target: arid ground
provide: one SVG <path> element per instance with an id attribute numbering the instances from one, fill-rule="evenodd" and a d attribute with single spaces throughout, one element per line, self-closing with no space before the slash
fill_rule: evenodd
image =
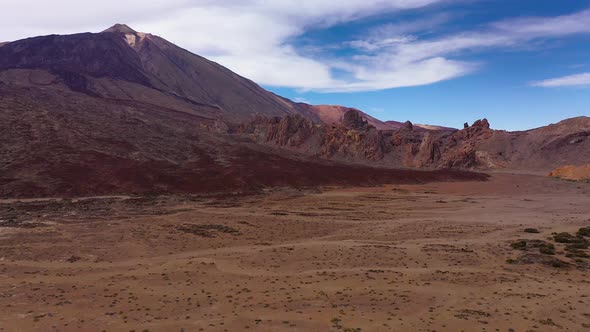
<path id="1" fill-rule="evenodd" d="M 320 191 L 275 190 L 258 195 L 134 197 L 1 201 L 0 215 L 0 331 L 411 331 L 590 331 L 590 283 L 584 249 L 574 250 L 554 241 L 552 232 L 574 234 L 582 227 L 590 226 L 590 185 L 531 175 L 493 174 L 488 182 L 459 182 L 356 188 L 324 188 Z"/>

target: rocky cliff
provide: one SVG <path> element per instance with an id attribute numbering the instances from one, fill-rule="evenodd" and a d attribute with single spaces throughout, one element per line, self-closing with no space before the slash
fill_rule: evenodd
<path id="1" fill-rule="evenodd" d="M 495 169 L 516 170 L 536 172 L 548 170 L 561 165 L 566 161 L 581 164 L 590 160 L 590 118 L 580 118 L 568 120 L 558 124 L 524 132 L 510 132 L 491 129 L 487 119 L 479 120 L 472 125 L 467 125 L 461 130 L 427 130 L 407 122 L 396 130 L 378 130 L 367 122 L 357 110 L 349 109 L 340 124 L 320 125 L 304 119 L 290 116 L 280 119 L 269 119 L 261 118 L 244 124 L 235 133 L 244 135 L 259 143 L 281 147 L 327 159 L 364 163 L 370 162 L 395 167 L 430 168 L 455 168 L 488 170 Z"/>

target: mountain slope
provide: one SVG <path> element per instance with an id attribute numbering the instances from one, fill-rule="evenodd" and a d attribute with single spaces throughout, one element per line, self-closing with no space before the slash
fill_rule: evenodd
<path id="1" fill-rule="evenodd" d="M 306 157 L 242 142 L 207 130 L 215 125 L 210 119 L 137 101 L 111 100 L 68 90 L 41 86 L 29 87 L 0 83 L 0 191 L 0 197 L 27 197 L 78 196 L 108 194 L 183 193 L 206 193 L 255 191 L 271 186 L 306 187 L 324 185 L 364 185 L 390 182 L 407 183 L 447 180 L 486 180 L 484 175 L 464 172 L 448 171 L 429 172 L 382 169 L 323 161 L 311 161 Z M 38 76 L 37 80 L 48 77 Z"/>

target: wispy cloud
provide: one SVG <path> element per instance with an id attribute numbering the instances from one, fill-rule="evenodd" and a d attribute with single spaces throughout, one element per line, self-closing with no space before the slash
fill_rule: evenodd
<path id="1" fill-rule="evenodd" d="M 585 33 L 590 33 L 590 9 L 589 9 L 572 14 L 553 17 L 539 17 L 523 18 L 504 21 L 494 24 L 494 27 L 499 30 L 515 34 L 520 37 L 534 38 L 539 37 L 562 36 L 567 35 Z"/>
<path id="2" fill-rule="evenodd" d="M 419 33 L 429 33 L 455 18 L 455 15 L 448 13 L 440 13 L 424 18 L 417 19 L 393 23 L 388 23 L 371 29 L 370 34 L 374 36 L 385 35 L 403 35 Z"/>
<path id="3" fill-rule="evenodd" d="M 397 44 L 407 43 L 415 40 L 416 38 L 412 36 L 394 36 L 375 40 L 356 40 L 345 42 L 344 45 L 354 48 L 359 49 L 366 51 L 375 51 L 380 50 L 386 47 L 390 47 Z"/>
<path id="4" fill-rule="evenodd" d="M 328 92 L 349 92 L 374 90 L 430 84 L 466 75 L 476 71 L 481 64 L 458 60 L 463 55 L 494 49 L 522 48 L 526 44 L 541 40 L 576 34 L 590 33 L 590 9 L 575 14 L 552 17 L 536 17 L 508 20 L 490 24 L 477 31 L 462 33 L 430 39 L 423 39 L 406 36 L 402 39 L 396 39 L 395 43 L 387 42 L 392 38 L 385 29 L 380 39 L 372 35 L 366 41 L 355 41 L 355 45 L 369 54 L 361 56 L 358 55 L 349 60 L 349 68 L 356 80 L 319 89 Z"/>
<path id="5" fill-rule="evenodd" d="M 577 74 L 561 77 L 555 78 L 539 81 L 533 82 L 530 84 L 531 86 L 551 88 L 556 87 L 563 87 L 586 86 L 590 86 L 590 73 L 580 73 L 582 74 Z"/>

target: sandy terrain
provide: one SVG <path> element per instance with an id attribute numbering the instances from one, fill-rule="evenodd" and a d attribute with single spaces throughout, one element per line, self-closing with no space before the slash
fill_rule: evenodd
<path id="1" fill-rule="evenodd" d="M 277 190 L 266 195 L 225 197 L 104 197 L 81 200 L 57 200 L 1 201 L 0 211 L 0 331 L 386 331 L 590 331 L 590 285 L 586 260 L 565 258 L 564 245 L 548 239 L 554 231 L 575 233 L 579 228 L 590 225 L 590 184 L 569 182 L 537 176 L 494 174 L 489 182 L 441 183 L 311 191 Z M 510 245 L 520 240 L 537 239 L 554 243 L 557 255 L 542 255 L 530 250 L 515 250 Z M 524 228 L 536 228 L 541 233 L 525 233 Z"/>

